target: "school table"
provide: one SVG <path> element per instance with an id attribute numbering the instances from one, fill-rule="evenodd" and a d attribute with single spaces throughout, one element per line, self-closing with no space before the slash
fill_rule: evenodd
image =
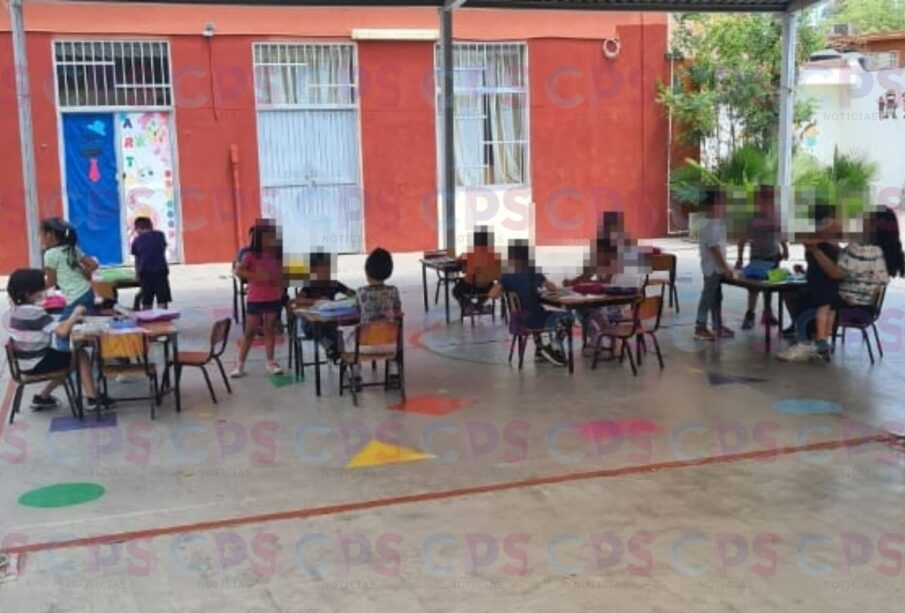
<path id="1" fill-rule="evenodd" d="M 629 294 L 623 293 L 615 294 L 583 294 L 566 289 L 560 289 L 554 292 L 543 291 L 540 295 L 542 304 L 561 309 L 578 312 L 584 312 L 592 309 L 610 306 L 630 305 L 636 302 L 640 294 Z M 568 360 L 568 369 L 570 374 L 574 372 L 573 342 L 571 328 L 567 334 Z"/>
<path id="2" fill-rule="evenodd" d="M 772 310 L 772 297 L 775 292 L 778 296 L 778 330 L 781 335 L 783 329 L 784 311 L 782 300 L 782 293 L 796 290 L 806 285 L 805 280 L 790 280 L 779 282 L 773 282 L 748 278 L 741 276 L 734 275 L 723 277 L 722 284 L 757 291 L 764 294 L 764 306 Z M 765 348 L 767 353 L 771 352 L 772 338 L 771 332 L 773 325 L 769 322 L 764 322 L 765 332 Z"/>
<path id="3" fill-rule="evenodd" d="M 328 325 L 347 326 L 353 326 L 360 322 L 357 312 L 353 314 L 348 311 L 338 311 L 332 312 L 328 309 L 306 308 L 293 310 L 292 342 L 296 345 L 296 367 L 295 371 L 297 377 L 305 366 L 314 366 L 316 395 L 321 397 L 321 381 L 320 364 L 325 363 L 320 360 L 320 344 L 323 334 L 323 328 Z M 298 328 L 302 321 L 306 321 L 311 324 L 313 329 L 314 357 L 313 362 L 303 363 L 301 347 L 301 337 Z"/>
<path id="4" fill-rule="evenodd" d="M 171 364 L 170 353 L 175 357 L 178 353 L 178 328 L 172 321 L 150 322 L 143 322 L 131 328 L 122 328 L 116 329 L 112 328 L 113 317 L 89 317 L 82 323 L 76 325 L 70 336 L 73 353 L 79 353 L 101 336 L 137 332 L 144 334 L 149 340 L 162 341 L 164 352 L 164 370 L 157 399 L 158 404 L 164 393 L 172 391 L 175 397 L 176 412 L 181 412 L 181 394 L 179 378 L 174 375 L 171 382 L 170 371 Z M 84 411 L 81 370 L 77 365 L 76 369 L 77 401 L 80 418 L 84 418 Z M 100 417 L 100 409 L 98 409 L 98 420 Z"/>
<path id="5" fill-rule="evenodd" d="M 446 323 L 450 322 L 449 284 L 457 280 L 462 269 L 461 262 L 457 259 L 445 255 L 434 257 L 427 257 L 420 260 L 422 267 L 423 295 L 425 314 L 429 311 L 428 285 L 427 274 L 428 267 L 429 268 L 438 272 L 438 282 L 443 284 L 445 288 L 445 311 Z"/>

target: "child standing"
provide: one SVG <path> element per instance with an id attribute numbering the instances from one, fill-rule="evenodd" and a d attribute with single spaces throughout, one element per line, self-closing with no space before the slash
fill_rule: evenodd
<path id="1" fill-rule="evenodd" d="M 44 248 L 43 262 L 47 288 L 58 287 L 68 303 L 60 315 L 63 320 L 68 319 L 78 306 L 83 306 L 89 313 L 94 311 L 95 298 L 90 281 L 92 273 L 99 267 L 95 261 L 84 254 L 77 244 L 77 235 L 75 229 L 69 224 L 60 218 L 49 218 L 41 222 L 41 237 Z"/>
<path id="2" fill-rule="evenodd" d="M 789 258 L 788 243 L 781 239 L 781 226 L 776 212 L 775 191 L 772 186 L 765 185 L 758 188 L 755 194 L 755 212 L 751 220 L 747 231 L 738 243 L 738 255 L 735 268 L 740 271 L 743 267 L 745 246 L 750 242 L 750 261 L 771 261 L 775 269 L 780 262 Z M 742 326 L 743 331 L 753 329 L 755 322 L 755 312 L 758 294 L 757 290 L 748 290 L 748 305 Z M 778 325 L 769 303 L 765 300 L 762 321 L 766 325 Z"/>
<path id="3" fill-rule="evenodd" d="M 283 308 L 284 280 L 282 246 L 274 222 L 268 219 L 260 219 L 255 223 L 250 250 L 245 253 L 236 270 L 236 275 L 247 282 L 247 316 L 237 364 L 230 376 L 236 379 L 245 375 L 245 362 L 260 325 L 263 329 L 268 374 L 282 374 L 282 369 L 274 359 L 275 345 L 275 328 Z"/>
<path id="4" fill-rule="evenodd" d="M 135 259 L 135 267 L 140 286 L 142 308 L 146 310 L 153 307 L 155 300 L 160 308 L 166 309 L 172 300 L 168 278 L 168 265 L 166 259 L 167 241 L 162 231 L 154 230 L 152 222 L 149 217 L 137 217 L 134 222 L 134 228 L 137 235 L 132 244 L 131 252 Z"/>
<path id="5" fill-rule="evenodd" d="M 321 301 L 334 301 L 338 295 L 348 298 L 355 296 L 355 292 L 340 282 L 332 278 L 333 270 L 333 258 L 330 253 L 316 252 L 310 255 L 310 265 L 309 280 L 301 289 L 298 297 L 291 302 L 290 307 L 297 308 L 311 306 Z M 339 358 L 342 345 L 337 324 L 330 324 L 321 326 L 321 343 L 324 347 L 328 358 L 334 360 Z M 314 327 L 309 321 L 303 320 L 303 332 L 309 338 L 314 338 Z"/>
<path id="6" fill-rule="evenodd" d="M 698 340 L 712 341 L 718 338 L 732 338 L 735 334 L 722 323 L 722 279 L 733 274 L 726 260 L 727 231 L 724 219 L 725 205 L 723 193 L 710 189 L 705 195 L 701 205 L 705 220 L 700 232 L 699 243 L 699 252 L 704 283 L 698 308 L 694 338 Z M 712 316 L 714 331 L 708 330 L 708 316 Z"/>
<path id="7" fill-rule="evenodd" d="M 18 269 L 9 277 L 7 291 L 13 306 L 10 316 L 10 335 L 18 365 L 24 374 L 37 375 L 67 370 L 72 366 L 71 352 L 57 350 L 51 346 L 53 334 L 62 339 L 68 339 L 73 327 L 87 313 L 84 305 L 76 305 L 65 319 L 56 320 L 39 305 L 44 301 L 45 281 L 44 272 L 36 269 Z M 82 383 L 90 406 L 97 406 L 97 396 L 88 356 L 83 352 L 79 352 L 78 366 L 81 370 Z M 51 409 L 58 407 L 58 402 L 51 394 L 60 382 L 49 382 L 41 392 L 33 397 L 31 406 L 35 410 Z"/>

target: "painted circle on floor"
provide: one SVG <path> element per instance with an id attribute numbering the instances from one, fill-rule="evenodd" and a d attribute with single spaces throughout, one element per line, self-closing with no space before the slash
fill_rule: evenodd
<path id="1" fill-rule="evenodd" d="M 27 492 L 18 498 L 18 503 L 23 506 L 38 508 L 55 508 L 75 505 L 90 502 L 100 498 L 105 492 L 105 488 L 99 484 L 89 483 L 62 483 L 48 486 Z"/>
<path id="2" fill-rule="evenodd" d="M 407 398 L 404 403 L 395 404 L 389 407 L 392 410 L 429 415 L 444 415 L 464 408 L 472 404 L 472 400 L 466 398 L 444 395 L 422 395 Z"/>
<path id="3" fill-rule="evenodd" d="M 837 403 L 825 400 L 804 398 L 794 398 L 792 399 L 784 399 L 774 402 L 773 408 L 776 412 L 793 415 L 807 415 L 838 414 L 842 412 L 842 407 Z"/>

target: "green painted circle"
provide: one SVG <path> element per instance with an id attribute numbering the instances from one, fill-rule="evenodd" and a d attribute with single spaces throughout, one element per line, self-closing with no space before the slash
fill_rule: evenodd
<path id="1" fill-rule="evenodd" d="M 105 488 L 99 484 L 89 483 L 63 483 L 49 486 L 30 491 L 19 497 L 18 503 L 24 506 L 38 508 L 55 508 L 75 505 L 90 502 L 99 498 L 105 494 Z"/>

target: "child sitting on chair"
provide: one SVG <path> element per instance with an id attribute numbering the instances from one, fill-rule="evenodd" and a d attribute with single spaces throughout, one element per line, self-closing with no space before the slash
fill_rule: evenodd
<path id="1" fill-rule="evenodd" d="M 476 227 L 473 236 L 473 248 L 458 258 L 464 272 L 464 276 L 458 280 L 453 290 L 453 295 L 459 303 L 463 314 L 467 314 L 468 309 L 481 307 L 494 283 L 499 279 L 502 271 L 501 258 L 493 247 L 493 234 L 485 227 Z M 472 304 L 472 297 L 476 298 L 477 304 Z"/>
<path id="2" fill-rule="evenodd" d="M 20 269 L 13 272 L 8 281 L 7 292 L 13 305 L 10 315 L 9 328 L 14 354 L 20 370 L 26 375 L 39 375 L 70 370 L 72 363 L 71 352 L 57 350 L 51 346 L 52 335 L 67 340 L 75 324 L 84 317 L 86 310 L 85 305 L 76 305 L 66 319 L 56 320 L 40 306 L 44 299 L 45 283 L 45 272 L 37 269 Z M 87 353 L 80 352 L 78 362 L 83 386 L 89 405 L 95 408 L 98 404 L 96 390 Z M 51 381 L 41 392 L 33 397 L 31 406 L 35 411 L 56 408 L 59 403 L 51 394 L 54 389 L 59 386 L 60 381 Z"/>
<path id="3" fill-rule="evenodd" d="M 332 278 L 333 272 L 333 258 L 331 254 L 323 252 L 315 252 L 310 255 L 309 279 L 300 290 L 298 297 L 292 300 L 290 304 L 290 308 L 301 308 L 313 305 L 322 301 L 333 301 L 338 296 L 349 298 L 355 296 L 355 292 L 340 282 Z M 337 324 L 329 324 L 321 327 L 321 344 L 324 348 L 328 359 L 335 360 L 340 357 L 342 342 Z M 314 338 L 314 326 L 306 320 L 303 323 L 303 332 L 309 338 Z"/>
<path id="4" fill-rule="evenodd" d="M 549 291 L 556 291 L 556 285 L 535 269 L 531 256 L 531 249 L 527 241 L 516 239 L 511 242 L 508 249 L 507 271 L 503 273 L 499 284 L 495 285 L 489 295 L 492 299 L 499 297 L 505 292 L 517 295 L 521 309 L 517 312 L 510 312 L 510 327 L 514 324 L 523 328 L 536 330 L 545 329 L 550 331 L 551 342 L 544 343 L 539 332 L 534 334 L 536 356 L 558 366 L 565 366 L 567 362 L 563 348 L 563 342 L 566 334 L 570 332 L 571 320 L 568 313 L 548 310 L 542 306 L 539 289 L 542 287 Z"/>
<path id="5" fill-rule="evenodd" d="M 397 287 L 385 284 L 392 274 L 394 266 L 392 256 L 387 250 L 377 247 L 367 258 L 365 264 L 365 271 L 368 284 L 357 289 L 356 296 L 360 317 L 360 323 L 368 323 L 378 321 L 394 321 L 402 312 L 400 295 Z M 369 345 L 365 351 L 373 353 L 381 353 L 393 351 L 395 347 L 376 345 Z M 350 350 L 355 348 L 355 337 L 353 331 L 346 339 L 346 345 Z"/>

